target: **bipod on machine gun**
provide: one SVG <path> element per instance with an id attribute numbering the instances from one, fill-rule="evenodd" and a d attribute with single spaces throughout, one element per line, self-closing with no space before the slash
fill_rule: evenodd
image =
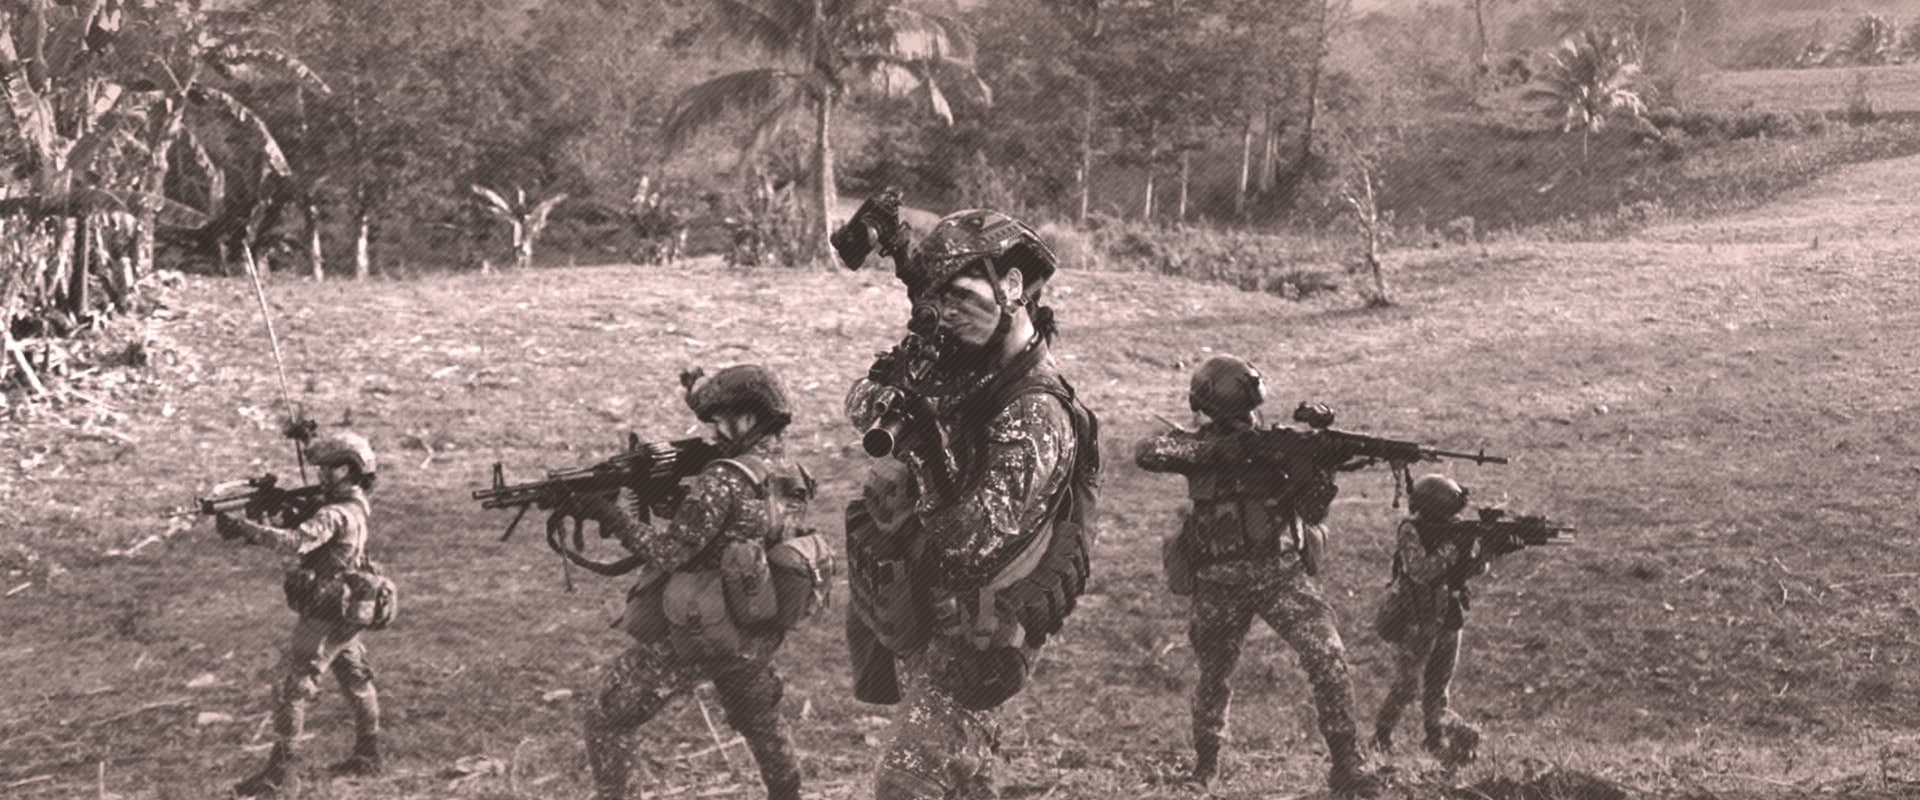
<path id="1" fill-rule="evenodd" d="M 703 439 L 692 438 L 663 442 L 641 442 L 637 434 L 629 434 L 626 450 L 606 460 L 580 468 L 548 472 L 546 479 L 508 485 L 500 462 L 492 466 L 492 487 L 472 492 L 473 499 L 487 509 L 516 508 L 516 514 L 499 540 L 507 541 L 530 508 L 555 509 L 571 497 L 629 490 L 637 500 L 643 523 L 655 516 L 670 516 L 688 491 L 681 482 L 695 475 L 720 456 L 715 446 Z M 547 544 L 564 559 L 563 564 L 580 566 L 599 575 L 613 576 L 627 573 L 641 564 L 637 555 L 605 563 L 585 556 L 584 524 L 576 519 L 569 546 L 567 533 L 557 516 L 549 519 Z M 568 589 L 572 590 L 571 573 L 567 574 Z"/>

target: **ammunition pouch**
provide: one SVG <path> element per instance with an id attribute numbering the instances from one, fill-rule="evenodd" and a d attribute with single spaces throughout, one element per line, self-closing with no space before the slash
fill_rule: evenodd
<path id="1" fill-rule="evenodd" d="M 1223 563 L 1251 560 L 1271 560 L 1299 545 L 1297 528 L 1284 500 L 1270 496 L 1229 495 L 1225 496 L 1202 495 L 1196 490 L 1191 511 L 1185 519 L 1182 532 L 1188 557 L 1196 570 Z M 1197 485 L 1202 480 L 1197 476 L 1192 481 Z"/>
<path id="2" fill-rule="evenodd" d="M 1008 701 L 1023 688 L 1029 665 L 1025 651 L 1015 646 L 1001 646 L 988 649 L 959 648 L 932 678 L 934 686 L 949 695 L 962 707 L 974 711 L 988 711 Z"/>
<path id="3" fill-rule="evenodd" d="M 626 633 L 641 643 L 652 643 L 666 640 L 670 632 L 670 626 L 665 615 L 664 594 L 670 573 L 648 567 L 642 573 L 639 581 L 629 590 L 627 603 L 620 618 L 614 622 L 613 627 Z"/>
<path id="4" fill-rule="evenodd" d="M 1387 593 L 1382 599 L 1374 615 L 1373 624 L 1374 631 L 1383 641 L 1396 644 L 1405 640 L 1413 625 L 1420 610 L 1418 600 L 1405 580 L 1396 578 L 1391 582 Z"/>
<path id="5" fill-rule="evenodd" d="M 328 565 L 302 566 L 288 572 L 283 580 L 283 591 L 288 607 L 297 614 L 329 622 L 337 622 L 377 631 L 389 626 L 397 614 L 397 588 L 377 562 L 366 561 L 363 569 L 339 569 Z"/>
<path id="6" fill-rule="evenodd" d="M 1183 532 L 1166 537 L 1162 543 L 1163 570 L 1169 591 L 1176 596 L 1190 596 L 1196 589 L 1196 572 L 1186 544 L 1186 538 Z"/>
<path id="7" fill-rule="evenodd" d="M 777 612 L 773 621 L 780 630 L 791 630 L 830 604 L 835 565 L 829 543 L 822 534 L 810 533 L 780 542 L 767 551 L 773 590 L 777 598 Z"/>
<path id="8" fill-rule="evenodd" d="M 773 620 L 779 613 L 778 598 L 772 584 L 772 576 L 765 548 L 757 541 L 737 541 L 728 544 L 722 552 L 720 566 L 723 591 L 729 616 L 738 626 L 749 627 Z"/>
<path id="9" fill-rule="evenodd" d="M 740 655 L 746 651 L 746 637 L 730 615 L 722 570 L 677 571 L 667 578 L 662 596 L 662 609 L 668 628 L 668 639 L 677 654 L 692 660 L 718 659 Z"/>

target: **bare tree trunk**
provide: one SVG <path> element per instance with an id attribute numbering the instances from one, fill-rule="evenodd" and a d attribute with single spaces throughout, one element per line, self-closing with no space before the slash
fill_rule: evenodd
<path id="1" fill-rule="evenodd" d="M 1180 156 L 1180 183 L 1178 197 L 1178 205 L 1176 221 L 1178 225 L 1184 226 L 1187 216 L 1189 193 L 1190 171 L 1190 150 L 1182 149 Z"/>
<path id="2" fill-rule="evenodd" d="M 317 283 L 325 280 L 319 209 L 318 204 L 310 200 L 304 206 L 304 212 L 307 229 L 307 256 L 312 277 Z"/>
<path id="3" fill-rule="evenodd" d="M 830 92 L 823 91 L 818 103 L 816 121 L 815 169 L 817 181 L 817 202 L 820 217 L 816 228 L 817 240 L 801 250 L 819 264 L 830 265 L 835 263 L 829 240 L 834 225 L 832 217 L 836 187 L 830 132 L 833 98 Z"/>
<path id="4" fill-rule="evenodd" d="M 1093 156 L 1093 131 L 1096 117 L 1097 87 L 1092 78 L 1088 78 L 1086 84 L 1084 109 L 1081 136 L 1081 163 L 1079 173 L 1079 202 L 1077 220 L 1078 224 L 1085 226 L 1089 214 L 1091 169 Z"/>
<path id="5" fill-rule="evenodd" d="M 1477 97 L 1483 89 L 1485 80 L 1490 73 L 1490 49 L 1485 12 L 1485 4 L 1488 0 L 1472 0 L 1472 6 L 1476 27 L 1476 51 L 1473 81 L 1473 92 Z"/>
<path id="6" fill-rule="evenodd" d="M 1374 280 L 1374 296 L 1369 305 L 1380 307 L 1392 304 L 1384 279 L 1384 272 L 1379 256 L 1379 212 L 1374 184 L 1370 171 L 1362 171 L 1362 177 L 1365 189 L 1366 217 L 1365 222 L 1366 245 L 1365 260 Z"/>
<path id="7" fill-rule="evenodd" d="M 367 280 L 370 275 L 370 212 L 360 209 L 355 216 L 355 230 L 354 277 L 357 282 Z"/>
<path id="8" fill-rule="evenodd" d="M 521 271 L 526 271 L 531 268 L 532 256 L 531 228 L 524 222 L 519 220 L 512 220 L 512 238 L 516 260 L 516 268 Z"/>
<path id="9" fill-rule="evenodd" d="M 1155 176 L 1150 165 L 1147 170 L 1143 206 L 1142 221 L 1151 224 L 1153 216 L 1154 204 Z"/>
<path id="10" fill-rule="evenodd" d="M 77 320 L 89 309 L 89 274 L 91 269 L 92 251 L 92 232 L 95 224 L 91 217 L 76 221 L 75 229 L 76 233 L 77 257 L 73 268 L 68 275 L 69 281 L 67 292 L 67 312 Z"/>
<path id="11" fill-rule="evenodd" d="M 40 279 L 41 283 L 37 288 L 39 295 L 50 300 L 58 294 L 64 294 L 66 283 L 73 265 L 77 241 L 78 219 L 71 216 L 61 217 L 54 261 Z"/>
<path id="12" fill-rule="evenodd" d="M 1271 107 L 1265 109 L 1262 130 L 1263 141 L 1262 150 L 1262 163 L 1259 170 L 1257 184 L 1258 191 L 1263 195 L 1272 190 L 1275 173 L 1275 167 L 1278 145 L 1275 116 Z"/>
<path id="13" fill-rule="evenodd" d="M 1240 171 L 1235 203 L 1235 215 L 1244 219 L 1246 212 L 1246 205 L 1252 158 L 1253 120 L 1249 113 L 1243 132 L 1243 147 Z"/>

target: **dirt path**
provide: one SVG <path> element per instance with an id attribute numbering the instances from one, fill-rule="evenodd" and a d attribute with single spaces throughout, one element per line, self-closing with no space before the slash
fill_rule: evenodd
<path id="1" fill-rule="evenodd" d="M 1850 167 L 1764 209 L 1595 245 L 1516 243 L 1394 256 L 1398 308 L 1363 313 L 1344 297 L 1304 304 L 1144 275 L 1067 273 L 1050 292 L 1065 331 L 1061 363 L 1103 417 L 1111 470 L 1096 587 L 1025 696 L 1006 710 L 1009 795 L 1176 797 L 1166 779 L 1186 752 L 1185 693 L 1193 677 L 1180 604 L 1158 590 L 1157 540 L 1174 522 L 1181 487 L 1128 465 L 1131 441 L 1183 411 L 1186 373 L 1210 348 L 1247 354 L 1269 372 L 1276 417 L 1308 397 L 1335 404 L 1344 427 L 1515 456 L 1509 468 L 1445 467 L 1489 497 L 1576 520 L 1580 546 L 1509 557 L 1480 588 L 1458 698 L 1490 734 L 1490 763 L 1448 778 L 1412 755 L 1393 761 L 1407 783 L 1433 790 L 1549 765 L 1584 770 L 1658 794 L 1887 796 L 1920 777 L 1920 744 L 1909 731 L 1917 683 L 1920 539 L 1912 496 L 1920 445 L 1903 424 L 1920 398 L 1919 209 L 1905 188 L 1920 182 L 1920 158 Z M 837 414 L 844 387 L 905 315 L 888 274 L 727 272 L 709 263 L 671 272 L 604 267 L 354 285 L 280 283 L 271 289 L 299 400 L 328 426 L 348 418 L 382 449 L 378 555 L 397 568 L 407 595 L 402 625 L 373 640 L 396 742 L 397 774 L 369 785 L 322 784 L 322 797 L 547 797 L 584 791 L 576 713 L 620 639 L 604 628 L 625 586 L 586 578 L 568 595 L 554 560 L 529 534 L 495 542 L 506 519 L 467 501 L 496 459 L 518 477 L 607 455 L 628 431 L 674 438 L 692 430 L 673 379 L 681 367 L 760 360 L 784 374 L 803 410 L 791 441 L 824 484 L 821 524 L 833 530 L 866 465 Z M 206 796 L 259 758 L 267 670 L 287 622 L 271 557 L 222 546 L 204 525 L 125 558 L 100 555 L 166 529 L 157 516 L 213 481 L 292 465 L 272 428 L 278 402 L 251 299 L 239 282 L 196 279 L 164 332 L 172 348 L 152 373 L 90 405 L 42 409 L 9 424 L 0 446 L 0 576 L 0 630 L 0 795 Z M 1283 646 L 1263 634 L 1243 661 L 1229 798 L 1306 793 L 1323 777 L 1303 684 Z M 826 623 L 796 637 L 783 664 L 820 797 L 858 796 L 885 713 L 847 700 L 838 626 Z M 1392 491 L 1382 471 L 1344 479 L 1327 590 L 1343 617 L 1364 717 L 1381 695 L 1385 651 L 1360 628 L 1383 576 Z M 696 705 L 656 722 L 649 752 L 659 785 L 700 793 L 718 768 Z M 314 717 L 316 761 L 344 749 L 344 711 L 323 699 Z"/>

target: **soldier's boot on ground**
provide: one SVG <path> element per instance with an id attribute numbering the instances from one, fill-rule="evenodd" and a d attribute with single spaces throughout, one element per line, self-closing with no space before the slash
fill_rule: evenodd
<path id="1" fill-rule="evenodd" d="M 1195 760 L 1193 770 L 1190 776 L 1191 781 L 1204 787 L 1212 785 L 1219 773 L 1219 761 L 1222 742 L 1221 737 L 1209 736 L 1200 736 L 1195 740 Z"/>
<path id="2" fill-rule="evenodd" d="M 298 768 L 298 758 L 284 745 L 276 745 L 263 769 L 234 787 L 234 793 L 241 797 L 269 797 L 290 798 L 298 795 L 300 786 Z"/>
<path id="3" fill-rule="evenodd" d="M 357 737 L 353 751 L 348 758 L 329 766 L 329 773 L 339 776 L 375 776 L 384 772 L 384 758 L 378 740 L 378 734 L 365 734 Z"/>
<path id="4" fill-rule="evenodd" d="M 1385 788 L 1385 783 L 1367 764 L 1352 736 L 1328 741 L 1333 763 L 1329 773 L 1328 783 L 1332 796 L 1344 798 L 1370 798 L 1378 796 Z"/>
<path id="5" fill-rule="evenodd" d="M 1477 758 L 1477 748 L 1481 738 L 1477 729 L 1449 711 L 1440 721 L 1427 727 L 1424 746 L 1431 755 L 1445 764 L 1454 765 L 1469 763 Z"/>

